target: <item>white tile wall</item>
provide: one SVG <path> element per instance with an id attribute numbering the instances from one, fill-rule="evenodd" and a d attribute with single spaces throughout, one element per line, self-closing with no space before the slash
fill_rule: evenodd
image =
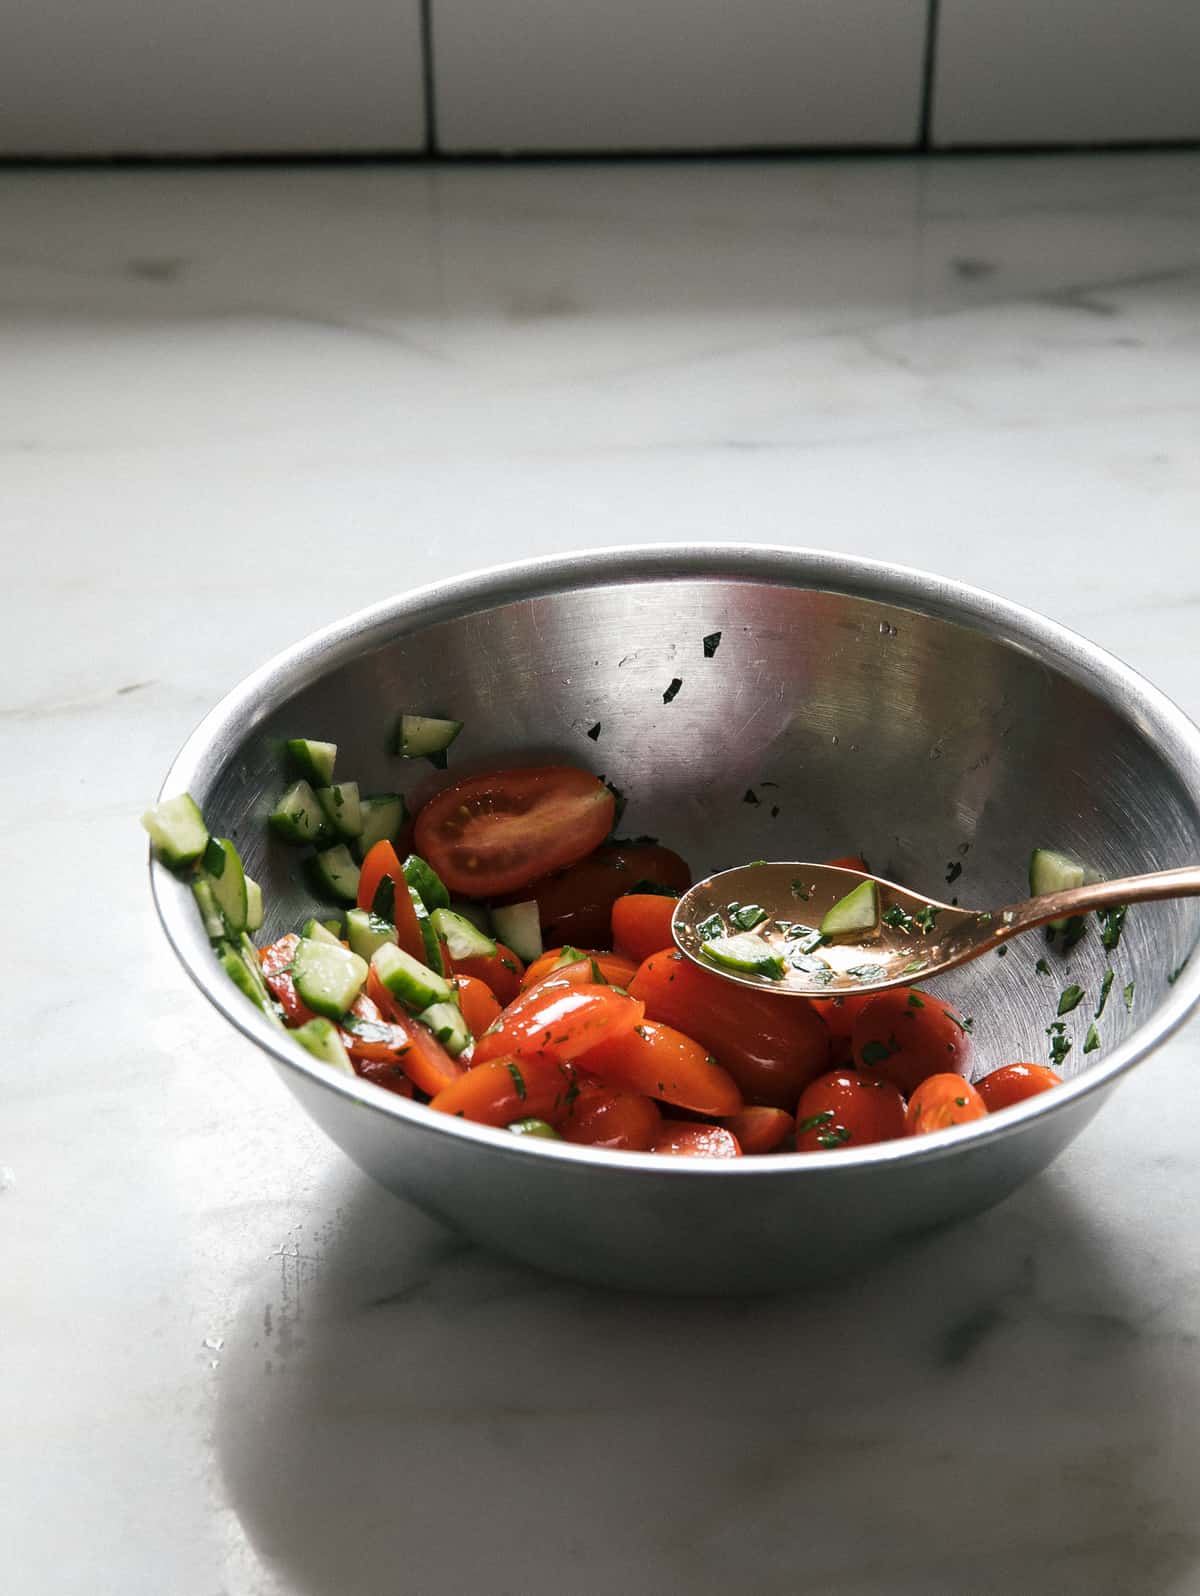
<path id="1" fill-rule="evenodd" d="M 911 145 L 918 135 L 927 0 L 433 0 L 433 58 L 439 147 L 449 152 L 731 148 L 760 146 Z"/>
<path id="2" fill-rule="evenodd" d="M 419 150 L 425 141 L 419 0 L 83 0 L 0 0 L 0 154 L 264 153 L 298 151 Z"/>
<path id="3" fill-rule="evenodd" d="M 939 145 L 1011 143 L 1073 143 L 1200 138 L 1200 0 L 941 0 L 933 122 L 934 142 Z"/>

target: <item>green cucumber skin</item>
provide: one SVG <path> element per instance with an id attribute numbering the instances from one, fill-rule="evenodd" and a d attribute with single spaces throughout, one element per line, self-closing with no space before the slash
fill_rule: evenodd
<path id="1" fill-rule="evenodd" d="M 315 1013 L 337 1021 L 350 1009 L 366 981 L 368 966 L 359 956 L 339 946 L 312 939 L 302 939 L 296 949 L 292 963 L 292 974 L 298 996 Z"/>
<path id="2" fill-rule="evenodd" d="M 440 940 L 444 940 L 452 960 L 478 957 L 489 958 L 495 955 L 496 942 L 478 929 L 475 924 L 454 909 L 435 909 L 430 917 L 434 929 Z"/>
<path id="3" fill-rule="evenodd" d="M 315 786 L 327 786 L 332 782 L 337 750 L 337 744 L 302 738 L 288 739 L 286 746 L 289 757 L 298 774 Z"/>
<path id="4" fill-rule="evenodd" d="M 156 857 L 170 868 L 180 870 L 190 866 L 202 857 L 209 839 L 209 834 L 199 808 L 190 794 L 184 793 L 154 805 L 141 816 L 141 824 L 151 837 Z"/>

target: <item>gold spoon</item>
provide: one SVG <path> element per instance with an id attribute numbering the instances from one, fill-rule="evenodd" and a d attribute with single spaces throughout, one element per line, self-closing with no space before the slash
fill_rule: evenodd
<path id="1" fill-rule="evenodd" d="M 918 982 L 986 954 L 1023 932 L 1050 922 L 1142 901 L 1200 895 L 1200 866 L 1075 886 L 984 911 L 952 906 L 857 871 L 831 865 L 765 862 L 720 872 L 694 885 L 676 904 L 672 929 L 678 948 L 698 965 L 742 985 L 783 994 L 810 997 L 877 991 Z"/>

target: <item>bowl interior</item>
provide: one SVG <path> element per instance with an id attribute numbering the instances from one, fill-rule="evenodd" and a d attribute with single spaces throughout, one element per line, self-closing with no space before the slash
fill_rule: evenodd
<path id="1" fill-rule="evenodd" d="M 297 734 L 338 742 L 338 774 L 370 791 L 404 791 L 412 807 L 454 777 L 503 764 L 566 762 L 593 768 L 626 795 L 621 835 L 652 834 L 685 855 L 697 876 L 755 858 L 814 860 L 859 851 L 881 875 L 982 909 L 1025 895 L 1028 853 L 1040 845 L 1071 852 L 1102 877 L 1164 868 L 1200 859 L 1200 809 L 1173 750 L 1126 680 L 1100 681 L 1086 658 L 969 615 L 951 618 L 946 605 L 779 581 L 663 575 L 466 605 L 468 612 L 428 623 L 418 608 L 313 651 L 244 702 L 232 741 L 212 741 L 188 775 L 213 829 L 233 837 L 267 898 L 267 936 L 297 927 L 314 902 L 296 851 L 269 838 L 264 820 L 286 779 L 281 742 Z M 1071 982 L 1085 988 L 1084 1002 L 1064 1020 L 1072 1048 L 1063 1071 L 1073 1075 L 1108 1055 L 1171 995 L 1173 977 L 1200 934 L 1200 907 L 1185 901 L 1133 908 L 1116 951 L 1103 949 L 1096 920 L 1069 954 L 1037 933 L 942 979 L 939 988 L 975 1020 L 976 1073 L 1012 1059 L 1046 1060 L 1060 991 Z M 450 716 L 466 723 L 445 774 L 388 752 L 395 718 L 404 711 Z M 1083 1050 L 1106 970 L 1116 972 L 1093 1052 Z"/>

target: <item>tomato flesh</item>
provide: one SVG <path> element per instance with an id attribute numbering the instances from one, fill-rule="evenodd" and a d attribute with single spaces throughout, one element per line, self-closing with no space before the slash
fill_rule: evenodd
<path id="1" fill-rule="evenodd" d="M 534 1054 L 519 1058 L 496 1058 L 475 1065 L 445 1086 L 431 1098 L 430 1108 L 484 1124 L 500 1127 L 530 1116 L 556 1125 L 567 1111 L 574 1089 L 574 1073 L 570 1066 L 544 1055 Z"/>
<path id="2" fill-rule="evenodd" d="M 612 792 L 589 772 L 564 766 L 494 772 L 465 779 L 437 794 L 421 811 L 414 826 L 417 849 L 451 890 L 472 897 L 500 896 L 524 887 L 544 874 L 570 866 L 596 848 L 612 828 L 615 806 Z"/>
<path id="3" fill-rule="evenodd" d="M 483 981 L 468 975 L 456 975 L 450 978 L 450 985 L 457 991 L 459 1004 L 464 1019 L 473 1036 L 478 1039 L 498 1018 L 501 1012 L 501 1005 L 488 985 Z"/>
<path id="4" fill-rule="evenodd" d="M 577 950 L 585 956 L 565 965 L 558 965 L 565 949 L 552 947 L 527 967 L 521 985 L 523 990 L 552 974 L 566 974 L 578 970 L 577 980 L 588 980 L 626 987 L 636 973 L 637 965 L 629 960 L 612 953 L 585 949 Z"/>
<path id="5" fill-rule="evenodd" d="M 795 1118 L 785 1110 L 763 1106 L 752 1106 L 722 1120 L 724 1127 L 731 1132 L 738 1142 L 744 1155 L 765 1155 L 783 1145 L 794 1132 Z"/>
<path id="6" fill-rule="evenodd" d="M 589 1050 L 580 1057 L 580 1067 L 608 1082 L 613 1082 L 697 1113 L 718 1116 L 736 1114 L 742 1106 L 742 1095 L 732 1076 L 701 1045 L 674 1028 L 645 1019 L 632 1029 Z"/>

